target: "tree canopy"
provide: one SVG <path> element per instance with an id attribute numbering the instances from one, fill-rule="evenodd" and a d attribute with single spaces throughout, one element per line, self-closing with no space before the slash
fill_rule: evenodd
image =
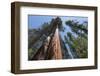
<path id="1" fill-rule="evenodd" d="M 88 50 L 87 52 L 88 48 L 88 23 L 89 22 L 85 21 L 82 23 L 78 22 L 80 21 L 72 20 L 67 20 L 64 22 L 65 24 L 65 26 L 69 27 L 71 31 L 72 32 L 68 31 L 66 33 L 65 29 L 66 30 L 63 25 L 63 21 L 60 17 L 55 17 L 57 18 L 52 18 L 50 22 L 43 22 L 45 23 L 41 24 L 41 27 L 37 29 L 28 29 L 28 47 L 29 59 L 33 58 L 32 57 L 39 48 L 39 46 L 41 46 L 43 42 L 46 38 L 47 37 L 52 34 L 54 34 L 54 32 L 58 26 L 59 31 L 61 31 L 67 34 L 64 35 L 64 40 L 62 39 L 60 39 L 61 43 L 61 47 L 63 51 L 62 51 L 64 56 L 62 57 L 66 58 L 70 58 L 68 54 L 70 52 L 68 52 L 69 50 L 72 54 L 74 58 L 87 58 L 88 56 Z M 63 35 L 59 34 L 60 36 L 60 38 L 62 38 L 61 36 Z"/>

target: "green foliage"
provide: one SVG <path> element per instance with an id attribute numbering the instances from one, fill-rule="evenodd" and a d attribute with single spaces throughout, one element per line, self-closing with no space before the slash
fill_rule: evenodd
<path id="1" fill-rule="evenodd" d="M 80 58 L 86 58 L 87 56 L 87 47 L 88 49 L 87 45 L 88 47 L 87 43 L 88 45 L 87 41 L 88 43 L 87 39 L 79 37 L 77 38 L 73 41 L 73 48 L 74 46 L 76 50 L 78 55 L 79 55 Z"/>
<path id="2" fill-rule="evenodd" d="M 88 48 L 87 50 L 88 46 L 88 41 L 87 36 L 88 32 L 87 27 L 88 23 L 86 22 L 85 22 L 81 24 L 78 22 L 72 20 L 68 20 L 67 22 L 66 20 L 66 25 L 70 27 L 73 33 L 74 33 L 76 33 L 74 34 L 73 34 L 73 36 L 71 32 L 67 32 L 67 38 L 65 35 L 65 40 L 67 44 L 71 47 L 70 50 L 72 48 L 76 51 L 78 56 L 80 57 L 78 58 L 87 58 L 88 56 L 88 50 L 87 52 Z M 76 34 L 78 36 L 75 36 L 75 34 Z"/>
<path id="3" fill-rule="evenodd" d="M 66 25 L 70 27 L 72 31 L 78 35 L 87 34 L 88 34 L 88 27 L 87 29 L 88 24 L 89 23 L 85 22 L 81 24 L 79 22 L 71 20 L 67 20 L 69 21 L 66 21 Z"/>
<path id="4" fill-rule="evenodd" d="M 30 49 L 28 49 L 28 58 L 30 61 L 33 55 L 33 51 L 30 47 Z"/>

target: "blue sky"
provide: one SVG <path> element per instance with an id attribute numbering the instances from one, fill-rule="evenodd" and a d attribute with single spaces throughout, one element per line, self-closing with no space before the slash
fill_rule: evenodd
<path id="1" fill-rule="evenodd" d="M 37 28 L 41 27 L 41 25 L 45 22 L 50 22 L 52 18 L 55 18 L 52 16 L 39 16 L 33 15 L 29 15 L 28 18 L 28 28 L 32 29 L 33 28 L 37 29 Z"/>
<path id="2" fill-rule="evenodd" d="M 56 16 L 50 16 L 36 15 L 29 15 L 28 18 L 28 28 L 32 29 L 32 28 L 36 29 L 40 27 L 41 27 L 41 25 L 45 22 L 50 22 L 52 18 L 56 18 Z M 65 21 L 68 20 L 76 20 L 80 22 L 78 23 L 81 23 L 88 20 L 88 18 L 86 17 L 82 17 L 68 16 L 59 16 L 63 22 L 63 26 L 65 26 Z"/>

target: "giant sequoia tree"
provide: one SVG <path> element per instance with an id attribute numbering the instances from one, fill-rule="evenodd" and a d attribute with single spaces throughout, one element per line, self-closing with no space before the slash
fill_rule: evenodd
<path id="1" fill-rule="evenodd" d="M 86 21 L 82 23 L 78 22 L 80 21 L 70 20 L 66 20 L 68 21 L 63 22 L 63 20 L 59 17 L 55 17 L 57 18 L 52 18 L 50 22 L 45 22 L 42 24 L 40 25 L 42 26 L 37 29 L 29 29 L 28 36 L 28 50 L 29 60 L 34 60 L 35 57 L 37 59 L 39 54 L 40 55 L 42 56 L 39 56 L 43 59 L 52 59 L 53 55 L 54 55 L 52 50 L 56 49 L 55 48 L 54 46 L 56 41 L 54 40 L 56 39 L 54 35 L 56 30 L 57 29 L 58 29 L 58 33 L 59 37 L 58 35 L 59 38 L 58 39 L 60 43 L 61 51 L 59 55 L 63 54 L 62 55 L 62 57 L 56 57 L 59 58 L 67 59 L 72 58 L 87 58 L 88 56 L 88 50 L 87 52 L 88 46 L 88 23 Z M 48 44 L 50 46 L 45 50 L 47 50 L 46 55 L 47 53 L 46 57 L 43 51 L 44 47 L 45 41 L 49 36 L 51 38 Z M 64 36 L 65 37 L 62 37 L 63 35 L 60 34 L 60 32 L 65 33 Z M 70 27 L 68 28 L 72 31 L 70 31 L 64 28 L 66 27 Z M 64 25 L 66 25 L 64 27 L 63 25 L 63 23 L 65 23 Z M 69 56 L 72 54 L 73 57 Z M 46 58 L 42 58 L 43 56 Z M 68 31 L 65 31 L 66 30 Z M 57 46 L 56 48 L 57 49 Z"/>
<path id="2" fill-rule="evenodd" d="M 61 18 L 57 17 L 55 18 L 54 18 L 49 22 L 45 22 L 42 24 L 40 28 L 36 29 L 34 29 L 29 30 L 29 44 L 28 42 L 29 46 L 28 44 L 29 48 L 28 46 L 29 50 L 29 59 L 31 59 L 35 53 L 36 52 L 38 51 L 39 47 L 37 47 L 38 45 L 42 46 L 43 43 L 48 36 L 51 35 L 53 36 L 55 32 L 56 28 L 58 28 L 61 32 L 63 30 L 62 23 L 62 22 Z M 32 30 L 32 34 L 31 31 Z M 35 30 L 37 31 L 34 31 Z M 41 42 L 41 43 L 40 44 L 40 42 Z M 36 44 L 36 45 L 35 46 L 35 44 Z"/>

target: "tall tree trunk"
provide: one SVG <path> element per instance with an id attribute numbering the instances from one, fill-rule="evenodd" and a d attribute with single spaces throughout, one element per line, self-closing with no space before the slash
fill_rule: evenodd
<path id="1" fill-rule="evenodd" d="M 62 59 L 62 54 L 60 42 L 59 32 L 58 27 L 57 27 L 53 36 L 50 42 L 50 46 L 49 44 L 48 49 L 46 55 L 46 59 Z"/>
<path id="2" fill-rule="evenodd" d="M 46 59 L 46 60 L 49 60 L 49 59 L 62 59 L 62 51 L 61 52 L 60 37 L 59 37 L 59 30 L 57 26 L 55 29 L 54 28 L 52 33 L 53 33 L 52 37 L 50 36 L 48 37 L 46 42 L 44 42 L 44 44 L 41 46 L 41 48 L 37 51 L 37 53 L 33 56 L 33 58 L 32 58 L 33 60 L 45 60 Z M 50 37 L 50 38 L 49 37 Z M 49 38 L 49 39 L 48 38 Z"/>

